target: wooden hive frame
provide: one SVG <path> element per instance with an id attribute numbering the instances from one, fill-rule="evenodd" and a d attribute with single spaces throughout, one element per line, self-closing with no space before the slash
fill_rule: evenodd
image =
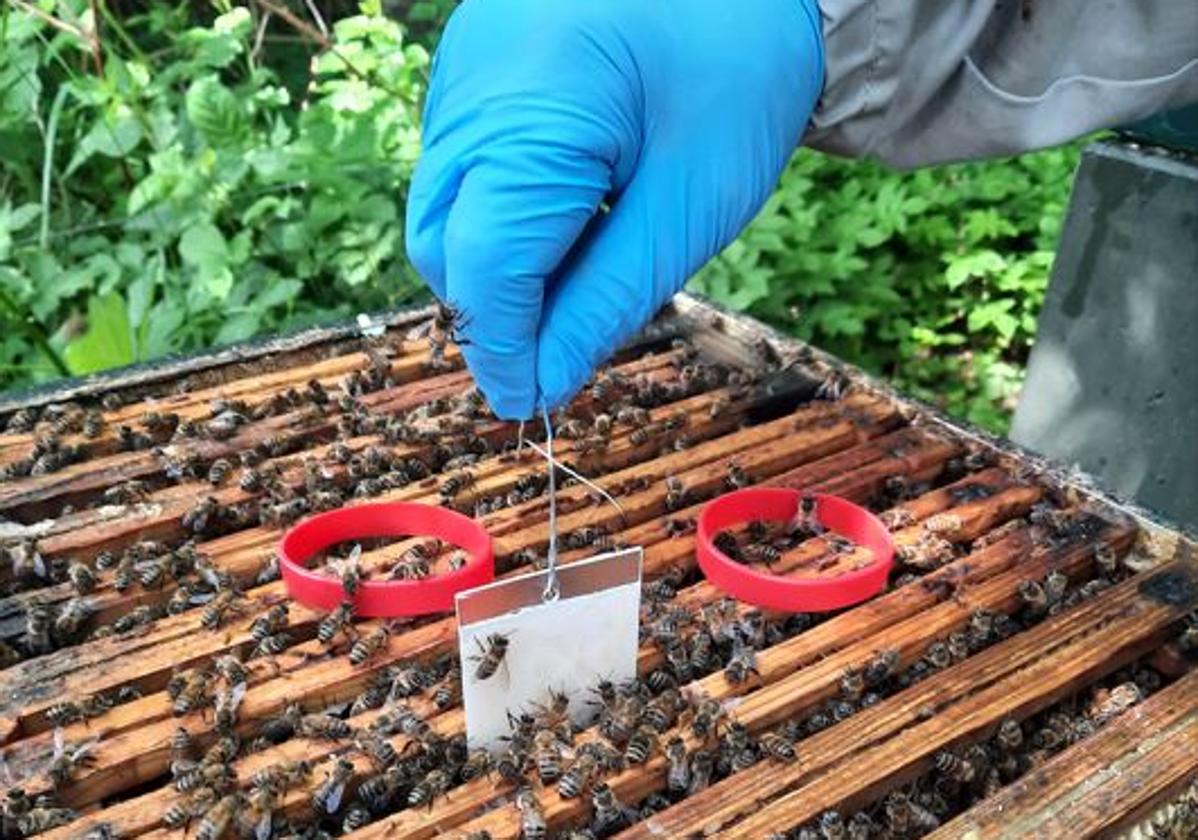
<path id="1" fill-rule="evenodd" d="M 626 521 L 575 483 L 559 493 L 561 534 L 599 528 L 620 542 L 645 546 L 645 578 L 681 586 L 670 603 L 697 612 L 721 595 L 695 574 L 692 538 L 684 526 L 738 467 L 759 482 L 836 493 L 883 510 L 910 559 L 932 532 L 954 547 L 936 568 L 910 567 L 887 593 L 859 607 L 805 623 L 767 616 L 780 635 L 756 652 L 756 676 L 735 684 L 720 670 L 695 674 L 686 692 L 715 699 L 753 737 L 782 730 L 800 733 L 795 762 L 762 759 L 689 795 L 662 799 L 669 763 L 661 753 L 605 779 L 623 804 L 657 801 L 663 808 L 608 833 L 624 838 L 707 835 L 744 838 L 838 829 L 827 812 L 864 813 L 879 826 L 905 790 L 922 795 L 975 744 L 994 745 L 995 731 L 1007 721 L 1024 721 L 1030 742 L 1037 727 L 1107 698 L 1114 683 L 1140 680 L 1142 702 L 1061 744 L 1020 753 L 1020 771 L 983 790 L 960 784 L 932 836 L 1076 836 L 1105 835 L 1132 825 L 1179 794 L 1198 772 L 1196 680 L 1174 643 L 1198 601 L 1198 566 L 1191 539 L 1028 454 L 937 416 L 826 355 L 683 294 L 651 330 L 617 360 L 617 370 L 647 381 L 676 382 L 688 360 L 670 337 L 689 335 L 703 360 L 763 372 L 747 388 L 722 382 L 668 394 L 649 410 L 651 424 L 681 417 L 687 446 L 672 450 L 668 434 L 640 437 L 619 423 L 601 448 L 563 439 L 559 452 L 621 501 Z M 78 446 L 78 464 L 0 483 L 0 542 L 12 549 L 27 539 L 57 569 L 152 540 L 174 547 L 189 537 L 185 523 L 207 496 L 223 508 L 251 511 L 262 491 L 239 487 L 243 467 L 216 488 L 202 478 L 165 479 L 164 457 L 192 456 L 201 467 L 255 446 L 278 468 L 277 486 L 303 493 L 306 457 L 320 459 L 329 488 L 362 487 L 350 466 L 330 458 L 335 443 L 360 456 L 372 446 L 436 469 L 453 434 L 387 442 L 379 429 L 350 429 L 337 410 L 293 402 L 223 438 L 154 439 L 165 451 L 122 451 L 117 425 L 138 429 L 147 409 L 204 422 L 216 397 L 260 405 L 315 378 L 332 392 L 347 375 L 374 367 L 387 381 L 359 397 L 367 412 L 385 417 L 463 394 L 470 382 L 453 347 L 433 369 L 426 339 L 410 339 L 382 362 L 376 349 L 428 319 L 424 310 L 379 318 L 387 336 L 364 339 L 353 326 L 321 330 L 0 400 L 0 416 L 69 399 L 86 403 L 114 391 L 135 401 L 104 411 L 105 426 L 92 438 L 68 430 L 61 445 Z M 282 524 L 243 521 L 198 538 L 197 551 L 247 597 L 241 612 L 213 631 L 202 630 L 203 606 L 29 657 L 0 672 L 0 769 L 29 796 L 48 793 L 78 816 L 43 835 L 58 840 L 103 831 L 125 837 L 175 836 L 163 816 L 185 797 L 170 783 L 171 738 L 182 725 L 203 749 L 215 742 L 211 708 L 176 715 L 167 688 L 173 674 L 252 647 L 251 621 L 287 597 L 268 567 Z M 345 706 L 400 663 L 436 663 L 456 649 L 453 621 L 435 616 L 389 636 L 381 653 L 356 667 L 315 639 L 321 613 L 291 604 L 286 650 L 247 662 L 249 684 L 233 729 L 246 740 L 293 702 L 312 712 Z M 1063 574 L 1076 592 L 1108 572 L 1110 579 L 1062 608 L 919 679 L 888 677 L 872 703 L 823 728 L 814 722 L 843 699 L 842 678 L 890 651 L 907 674 L 919 673 L 937 643 L 968 630 L 977 613 L 1025 615 L 1020 585 Z M 514 785 L 491 776 L 463 782 L 425 807 L 390 807 L 351 832 L 354 837 L 521 836 Z M 295 737 L 236 758 L 234 787 L 249 791 L 252 774 L 291 759 L 313 762 L 313 775 L 281 796 L 274 824 L 313 836 L 312 792 L 339 756 L 352 761 L 354 785 L 377 771 L 351 742 Z M 380 497 L 458 505 L 508 494 L 544 470 L 538 460 L 501 451 L 516 428 L 481 417 L 470 420 L 468 436 L 492 452 L 470 466 L 474 484 L 458 498 L 441 494 L 447 470 L 378 491 Z M 546 545 L 545 500 L 536 495 L 479 515 L 494 536 L 501 572 L 512 574 Z M 60 610 L 76 596 L 67 581 L 12 588 L 13 569 L 6 563 L 0 578 L 14 592 L 0 602 L 0 641 L 21 651 L 31 610 Z M 102 571 L 88 601 L 93 629 L 167 606 L 171 587 L 114 587 L 113 571 Z M 774 571 L 850 567 L 864 558 L 815 536 L 781 554 Z M 533 793 L 552 831 L 569 831 L 593 820 L 589 796 L 568 799 L 534 781 Z M 95 761 L 56 787 L 49 776 L 57 731 L 67 744 L 87 743 Z M 460 708 L 438 709 L 429 688 L 404 702 L 444 738 L 464 731 Z M 55 728 L 55 705 L 125 690 L 129 695 L 96 716 Z M 0 435 L 0 468 L 24 458 L 35 438 L 21 433 Z M 668 667 L 660 646 L 646 639 L 637 666 L 643 675 Z M 106 505 L 103 491 L 130 480 L 144 482 L 142 497 Z M 408 543 L 364 552 L 366 570 L 383 570 Z M 709 747 L 683 721 L 660 737 L 680 736 L 690 753 Z M 681 478 L 689 494 L 684 507 L 666 503 L 666 477 Z M 1097 549 L 1121 558 L 1116 573 L 1095 569 Z M 362 729 L 389 711 L 376 707 L 348 719 Z M 585 391 L 574 413 L 589 420 L 599 407 Z M 397 733 L 390 740 L 401 753 L 414 740 Z M 578 734 L 579 745 L 599 737 L 593 729 Z"/>

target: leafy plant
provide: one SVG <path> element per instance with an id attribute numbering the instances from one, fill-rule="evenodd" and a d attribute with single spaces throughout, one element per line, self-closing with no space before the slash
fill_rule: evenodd
<path id="1" fill-rule="evenodd" d="M 1014 406 L 1052 263 L 1052 256 L 1080 144 L 1006 160 L 897 173 L 868 162 L 849 162 L 802 150 L 794 156 L 775 193 L 747 231 L 693 280 L 690 287 L 761 318 L 895 381 L 898 387 L 989 428 L 1002 431 Z"/>
<path id="2" fill-rule="evenodd" d="M 419 147 L 419 116 L 431 49 L 456 0 L 424 0 L 387 7 L 403 24 L 383 15 L 379 0 L 354 8 L 345 0 L 325 0 L 323 9 L 344 11 L 332 25 L 276 1 L 146 4 L 141 14 L 119 18 L 103 0 L 41 0 L 40 5 L 4 3 L 0 30 L 0 313 L 0 388 L 101 369 L 384 307 L 427 294 L 404 258 L 402 223 L 406 190 Z M 1000 162 L 947 167 L 905 174 L 800 150 L 773 196 L 747 231 L 694 279 L 690 286 L 895 380 L 899 387 L 991 428 L 1003 428 L 1019 388 L 1078 151 L 1077 145 Z"/>
<path id="3" fill-rule="evenodd" d="M 0 61 L 0 144 L 19 151 L 0 160 L 0 283 L 4 292 L 3 317 L 21 327 L 0 345 L 0 385 L 70 373 L 79 374 L 179 350 L 192 350 L 381 306 L 423 290 L 405 259 L 402 241 L 403 200 L 419 146 L 419 110 L 429 60 L 425 47 L 405 42 L 402 26 L 374 11 L 337 20 L 325 44 L 315 44 L 310 76 L 300 86 L 302 103 L 265 63 L 255 44 L 261 21 L 245 6 L 219 5 L 217 16 L 205 26 L 180 26 L 185 17 L 158 8 L 122 24 L 110 18 L 112 36 L 93 63 L 94 27 L 85 3 L 55 5 L 61 27 L 5 6 L 5 49 Z M 136 42 L 162 42 L 151 57 Z"/>

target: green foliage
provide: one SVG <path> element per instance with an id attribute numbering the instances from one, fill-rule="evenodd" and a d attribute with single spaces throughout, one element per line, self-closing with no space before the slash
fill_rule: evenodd
<path id="1" fill-rule="evenodd" d="M 693 280 L 691 287 L 737 309 L 744 310 L 892 380 L 900 388 L 990 429 L 1002 431 L 1014 406 L 1048 278 L 1059 228 L 1080 146 L 1073 146 L 991 163 L 949 166 L 899 174 L 872 163 L 840 160 L 802 150 L 792 160 L 777 191 L 745 233 Z"/>
<path id="2" fill-rule="evenodd" d="M 181 350 L 192 350 L 390 304 L 423 291 L 402 250 L 403 200 L 419 146 L 419 111 L 429 59 L 423 45 L 406 43 L 401 25 L 376 13 L 341 18 L 331 34 L 336 48 L 316 53 L 310 78 L 282 81 L 255 50 L 255 23 L 247 7 L 218 4 L 218 15 L 205 25 L 191 26 L 185 9 L 155 6 L 141 18 L 109 23 L 99 75 L 84 40 L 6 5 L 4 49 L 0 57 L 0 146 L 15 153 L 0 157 L 0 316 L 12 324 L 0 346 L 0 385 L 44 379 L 68 370 L 76 375 Z M 85 2 L 55 5 L 59 19 L 86 29 Z"/>
<path id="3" fill-rule="evenodd" d="M 4 3 L 0 40 L 0 388 L 216 345 L 389 305 L 424 294 L 404 256 L 402 223 L 406 190 L 419 147 L 419 114 L 431 48 L 456 0 L 419 0 L 395 9 L 373 0 L 333 23 L 332 50 L 304 38 L 274 17 L 261 41 L 255 7 L 214 0 L 210 7 L 186 2 L 144 4 L 143 14 L 118 20 L 103 1 L 45 0 L 40 6 L 85 35 L 94 25 L 92 7 L 101 13 L 101 55 L 83 38 Z M 1004 425 L 1022 376 L 1078 151 L 1076 146 L 1005 161 L 896 174 L 869 163 L 842 161 L 803 151 L 794 157 L 779 188 L 750 228 L 692 282 L 692 287 L 896 380 L 898 386 L 994 429 Z M 403 15 L 402 26 L 382 14 Z"/>

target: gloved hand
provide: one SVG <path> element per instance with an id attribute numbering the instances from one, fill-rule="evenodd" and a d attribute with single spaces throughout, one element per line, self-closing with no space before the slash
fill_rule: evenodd
<path id="1" fill-rule="evenodd" d="M 804 130 L 823 83 L 820 17 L 813 0 L 465 0 L 450 19 L 435 57 L 424 119 L 424 150 L 408 194 L 407 243 L 410 258 L 438 296 L 463 312 L 466 361 L 498 417 L 528 419 L 543 401 L 550 409 L 562 404 L 708 260 L 734 238 L 764 203 Z M 605 199 L 611 212 L 596 212 Z"/>

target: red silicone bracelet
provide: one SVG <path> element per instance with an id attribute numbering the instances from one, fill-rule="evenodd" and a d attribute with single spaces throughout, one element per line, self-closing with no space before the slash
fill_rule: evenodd
<path id="1" fill-rule="evenodd" d="M 378 537 L 432 536 L 457 546 L 468 554 L 467 564 L 460 569 L 418 580 L 386 581 L 363 580 L 353 598 L 356 615 L 364 617 L 387 617 L 410 616 L 453 610 L 455 593 L 490 582 L 494 576 L 494 561 L 490 535 L 473 520 L 452 510 L 423 504 L 397 502 L 354 506 L 337 509 L 305 519 L 288 531 L 280 541 L 278 552 L 281 575 L 294 599 L 317 609 L 331 610 L 347 599 L 339 578 L 324 572 L 308 569 L 303 564 L 319 551 L 340 542 Z"/>
<path id="2" fill-rule="evenodd" d="M 816 500 L 815 517 L 822 526 L 873 552 L 874 561 L 864 568 L 825 578 L 798 578 L 769 574 L 727 557 L 714 545 L 714 537 L 727 528 L 755 520 L 794 521 L 803 494 L 796 490 L 784 488 L 753 487 L 718 496 L 703 508 L 698 518 L 696 546 L 699 565 L 708 579 L 716 586 L 740 600 L 773 610 L 796 612 L 828 611 L 861 602 L 881 592 L 884 588 L 893 563 L 894 545 L 888 530 L 871 512 L 840 497 L 822 494 L 810 494 Z"/>

